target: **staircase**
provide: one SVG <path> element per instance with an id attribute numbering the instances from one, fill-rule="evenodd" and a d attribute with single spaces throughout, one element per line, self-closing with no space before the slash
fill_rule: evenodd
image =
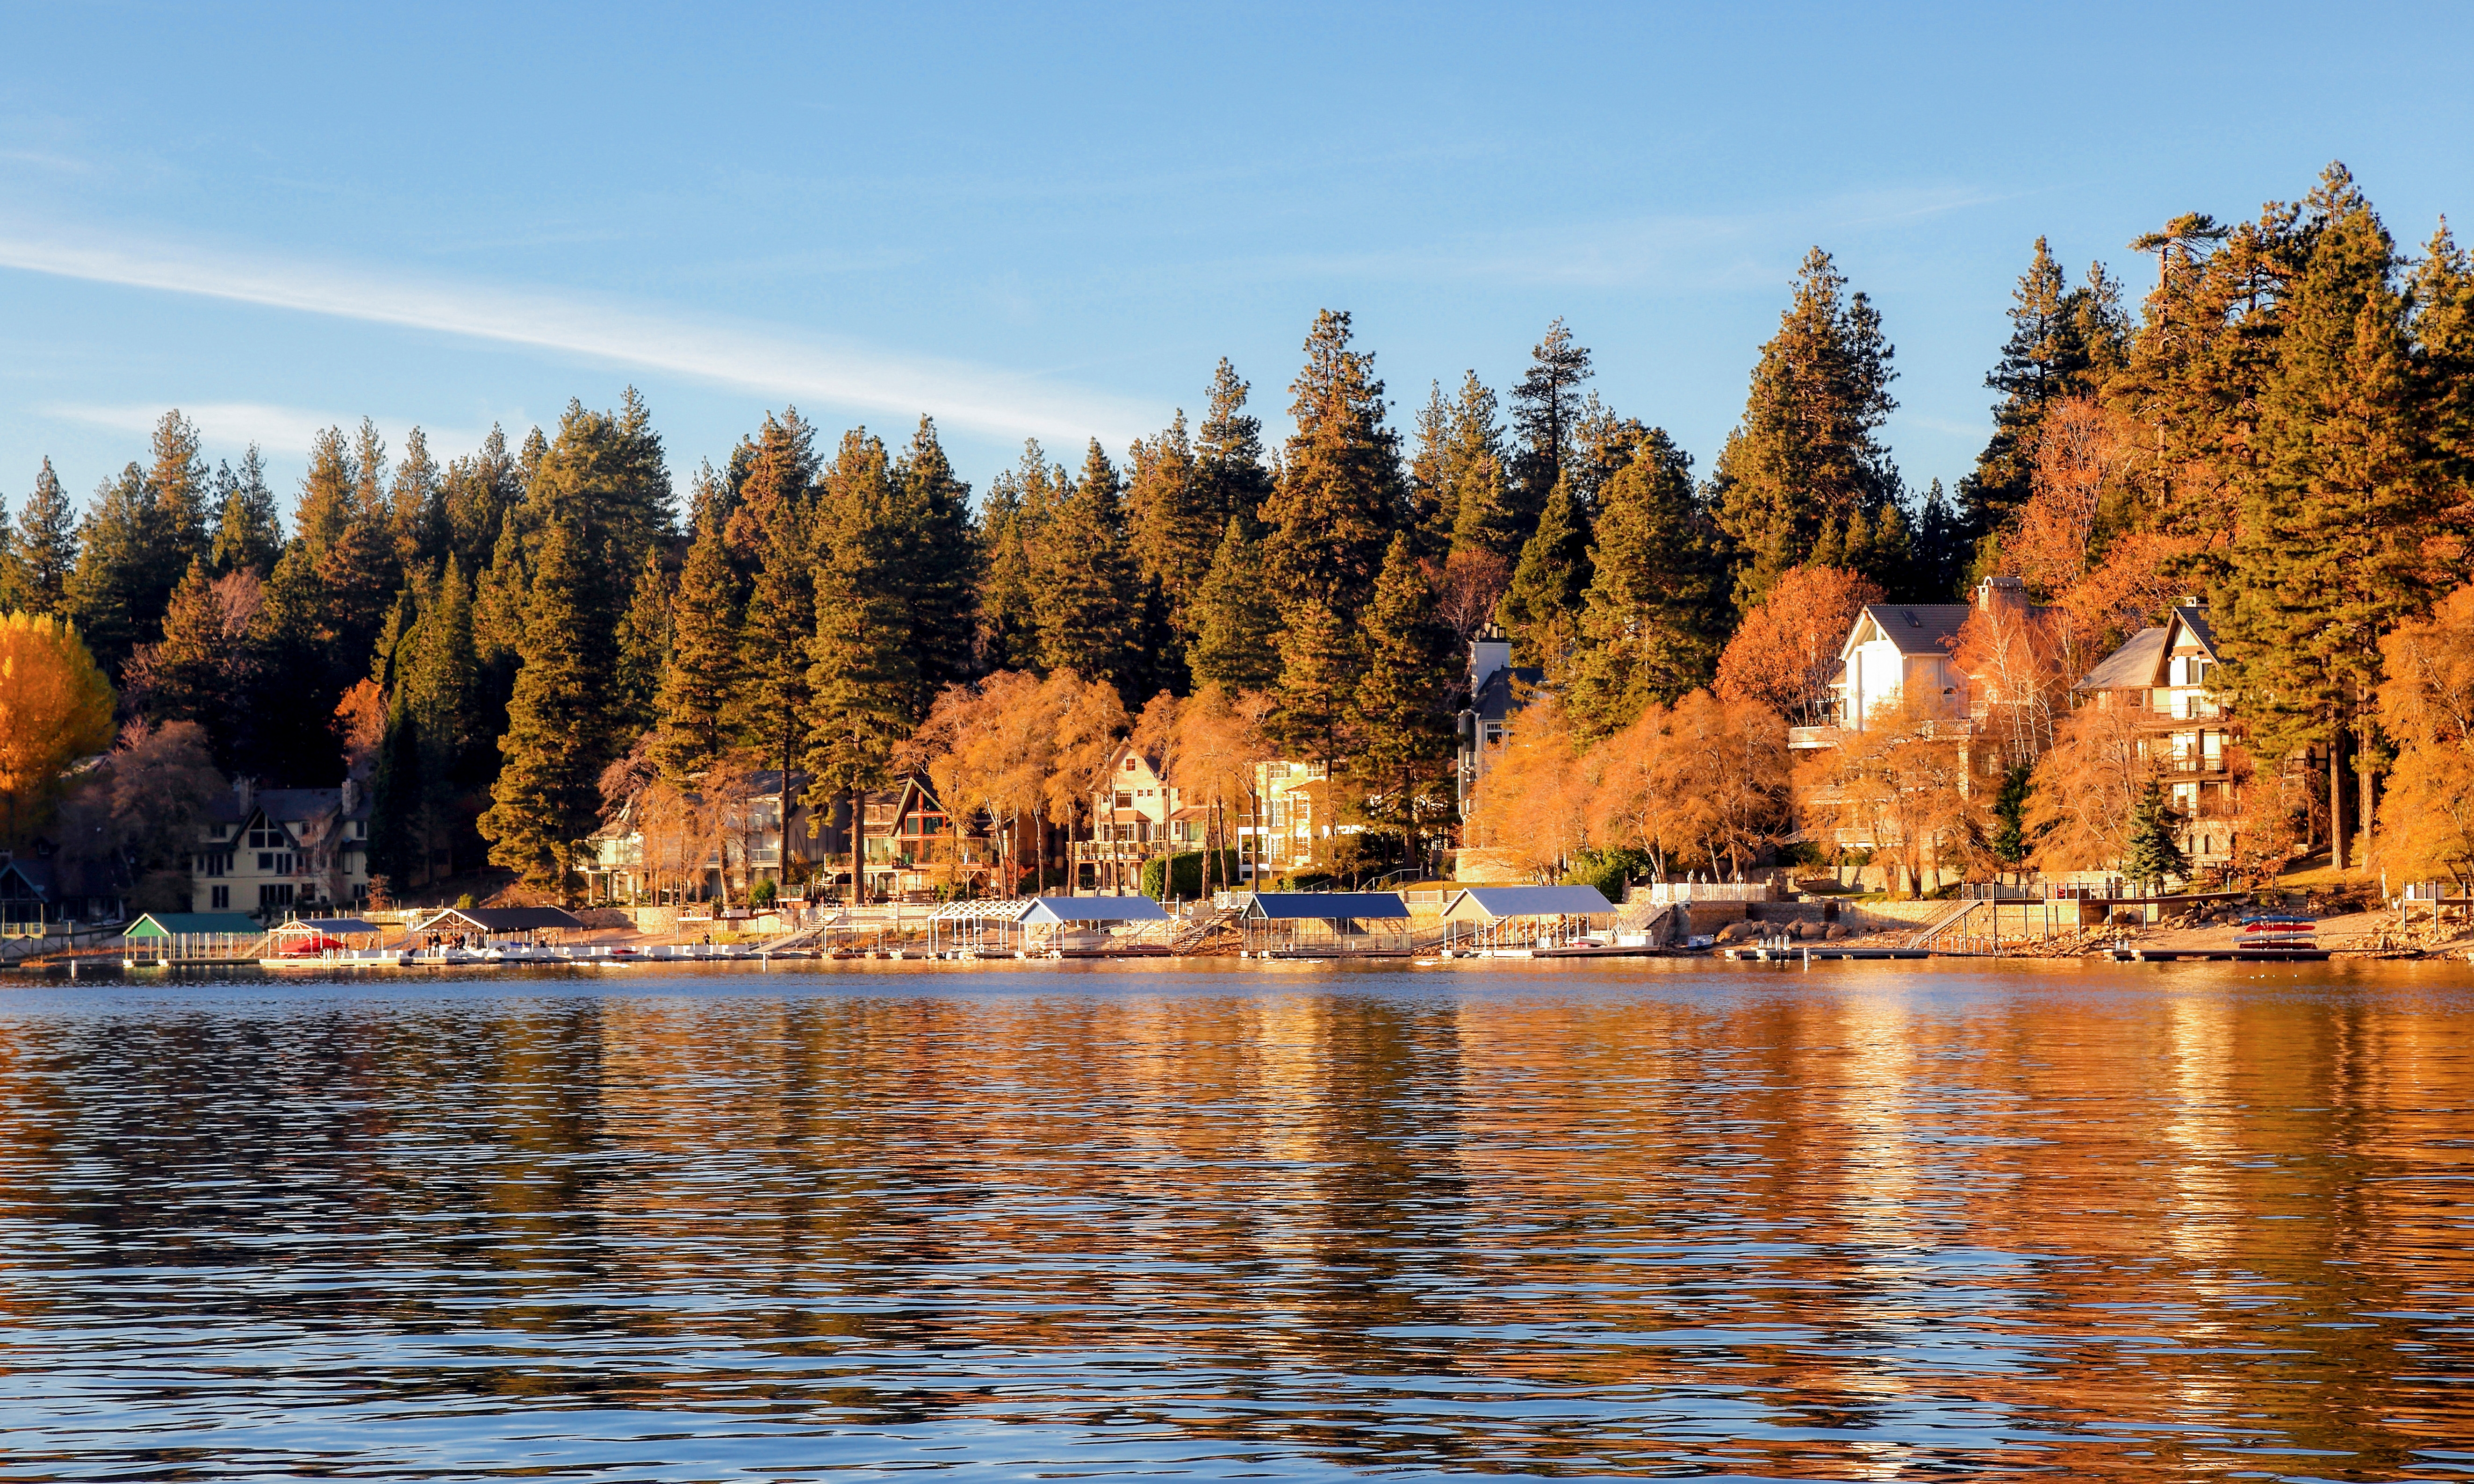
<path id="1" fill-rule="evenodd" d="M 1997 904 L 1986 898 L 1971 898 L 1961 903 L 1915 938 L 1911 946 L 1947 952 L 1980 952 L 1977 945 L 1977 936 L 1953 932 L 1979 908 Z"/>
<path id="2" fill-rule="evenodd" d="M 1246 909 L 1242 904 L 1217 908 L 1208 914 L 1177 923 L 1167 938 L 1171 952 L 1185 953 L 1192 952 L 1223 930 L 1233 927 L 1240 922 Z"/>

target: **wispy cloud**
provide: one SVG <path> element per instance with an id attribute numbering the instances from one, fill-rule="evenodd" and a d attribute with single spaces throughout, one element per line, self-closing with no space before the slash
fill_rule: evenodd
<path id="1" fill-rule="evenodd" d="M 303 455 L 317 433 L 331 426 L 355 427 L 360 418 L 318 410 L 260 403 L 226 402 L 181 405 L 180 410 L 197 428 L 209 448 L 239 448 L 254 443 L 279 461 Z M 54 401 L 37 404 L 36 411 L 45 416 L 132 434 L 150 433 L 168 408 L 158 403 L 102 404 Z M 433 457 L 442 461 L 478 444 L 485 429 L 424 427 Z M 410 419 L 379 419 L 391 448 L 399 452 Z"/>
<path id="2" fill-rule="evenodd" d="M 0 234 L 0 268 L 243 302 L 545 350 L 625 367 L 661 371 L 790 401 L 887 414 L 904 420 L 925 412 L 949 424 L 991 434 L 1073 441 L 1094 434 L 1115 443 L 1139 436 L 1158 419 L 1158 410 L 1123 398 L 969 363 L 896 354 L 847 342 L 796 340 L 753 327 L 592 302 L 573 296 L 486 287 L 303 262 L 237 257 L 151 246 L 123 246 Z"/>

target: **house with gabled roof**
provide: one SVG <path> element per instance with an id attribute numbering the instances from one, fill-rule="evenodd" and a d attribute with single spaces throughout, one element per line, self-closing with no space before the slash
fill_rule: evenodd
<path id="1" fill-rule="evenodd" d="M 273 917 L 313 906 L 351 907 L 367 902 L 369 889 L 368 851 L 372 801 L 369 790 L 352 778 L 333 788 L 260 788 L 245 778 L 204 811 L 189 859 L 191 909 L 204 912 L 245 912 Z"/>
<path id="2" fill-rule="evenodd" d="M 2141 754 L 2158 765 L 2171 805 L 2184 817 L 2184 850 L 2195 865 L 2223 864 L 2234 855 L 2242 801 L 2227 753 L 2232 739 L 2225 709 L 2213 688 L 2220 658 L 2204 602 L 2187 597 L 2168 610 L 2165 623 L 2139 631 L 2101 661 L 2073 688 L 2082 704 L 2122 713 L 2138 736 Z"/>

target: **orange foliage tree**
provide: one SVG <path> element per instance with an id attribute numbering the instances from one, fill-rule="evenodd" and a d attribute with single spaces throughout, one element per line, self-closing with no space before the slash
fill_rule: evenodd
<path id="1" fill-rule="evenodd" d="M 1637 850 L 1649 857 L 1653 873 L 1661 877 L 1686 867 L 1737 875 L 1760 850 L 1783 838 L 1789 821 L 1790 773 L 1783 722 L 1758 702 L 1723 699 L 1702 689 L 1680 698 L 1671 709 L 1652 703 L 1633 725 L 1602 741 L 1590 754 L 1595 837 L 1609 848 Z"/>
<path id="2" fill-rule="evenodd" d="M 2036 765 L 2025 812 L 2025 829 L 2034 843 L 2032 860 L 2037 870 L 2048 874 L 2109 868 L 2122 859 L 2139 793 L 2157 772 L 2125 708 L 2090 706 L 2074 712 L 2058 727 L 2055 744 Z"/>
<path id="3" fill-rule="evenodd" d="M 1971 706 L 1981 714 L 2005 770 L 2029 765 L 2051 745 L 2056 718 L 2067 706 L 2071 679 L 2050 615 L 2032 611 L 2023 604 L 1996 603 L 1977 608 L 1951 640 L 1954 664 L 1969 679 Z"/>
<path id="4" fill-rule="evenodd" d="M 2429 620 L 2398 627 L 2382 643 L 2388 677 L 2378 696 L 2381 725 L 2401 747 L 2389 778 L 2388 802 L 2372 847 L 2377 863 L 2405 876 L 2445 875 L 2464 889 L 2474 889 L 2474 586 L 2462 586 L 2438 605 Z"/>
<path id="5" fill-rule="evenodd" d="M 113 692 L 73 627 L 62 620 L 23 612 L 0 615 L 0 838 L 15 844 L 42 827 L 61 791 L 63 771 L 72 760 L 104 751 L 112 741 Z"/>
<path id="6" fill-rule="evenodd" d="M 1726 700 L 1758 704 L 1794 723 L 1818 723 L 1829 713 L 1831 681 L 1838 667 L 1840 650 L 1857 613 L 1865 605 L 1882 600 L 1880 589 L 1853 569 L 1807 564 L 1782 574 L 1766 594 L 1750 610 L 1721 656 L 1715 677 L 1715 693 Z"/>
<path id="7" fill-rule="evenodd" d="M 1964 867 L 1989 854 L 1981 814 L 1970 803 L 1966 766 L 1944 720 L 1920 697 L 1878 708 L 1861 730 L 1843 731 L 1840 745 L 1818 753 L 1799 770 L 1795 787 L 1799 812 L 1808 826 L 1826 829 L 1836 841 L 1867 849 L 1891 869 L 1890 888 L 1922 892 L 1928 870 L 1936 879 L 1947 866 Z"/>
<path id="8" fill-rule="evenodd" d="M 1573 729 L 1562 704 L 1551 692 L 1537 692 L 1514 719 L 1502 743 L 1491 751 L 1489 765 L 1477 790 L 1469 824 L 1477 845 L 1505 853 L 1535 879 L 1557 880 L 1591 844 L 1592 786 L 1577 749 Z"/>

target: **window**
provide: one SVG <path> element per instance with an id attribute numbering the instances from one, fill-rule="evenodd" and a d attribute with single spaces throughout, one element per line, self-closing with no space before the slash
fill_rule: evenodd
<path id="1" fill-rule="evenodd" d="M 1134 793 L 1120 791 L 1115 796 L 1115 808 L 1120 809 L 1131 809 L 1134 805 Z"/>
<path id="2" fill-rule="evenodd" d="M 228 910 L 230 906 L 229 886 L 215 886 L 210 889 L 210 910 Z"/>
<path id="3" fill-rule="evenodd" d="M 269 827 L 252 828 L 248 833 L 248 846 L 254 850 L 261 850 L 276 847 L 282 843 L 281 831 Z"/>
<path id="4" fill-rule="evenodd" d="M 1124 772 L 1132 773 L 1137 770 L 1137 759 L 1129 754 L 1124 762 Z"/>
<path id="5" fill-rule="evenodd" d="M 270 852 L 259 852 L 256 856 L 256 872 L 263 874 L 277 871 L 276 855 Z"/>
<path id="6" fill-rule="evenodd" d="M 281 883 L 262 883 L 258 889 L 258 904 L 261 909 L 278 906 L 288 906 L 294 901 L 294 888 L 289 882 Z"/>

